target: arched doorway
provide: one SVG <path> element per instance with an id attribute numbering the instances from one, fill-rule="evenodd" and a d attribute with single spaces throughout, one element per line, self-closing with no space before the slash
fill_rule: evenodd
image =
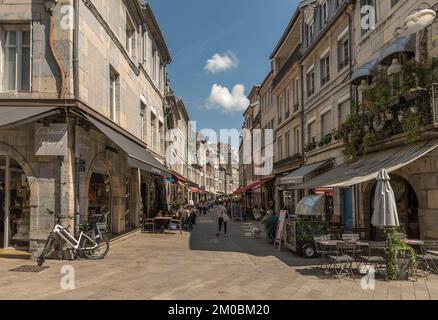
<path id="1" fill-rule="evenodd" d="M 31 208 L 30 203 L 31 195 L 28 177 L 21 166 L 16 159 L 6 154 L 0 152 L 0 248 L 11 248 L 25 251 L 29 251 Z"/>
<path id="2" fill-rule="evenodd" d="M 406 234 L 411 239 L 420 239 L 420 231 L 418 211 L 419 206 L 417 196 L 415 191 L 408 181 L 401 177 L 396 175 L 390 175 L 391 180 L 390 182 L 393 189 L 396 201 L 400 224 L 402 232 Z M 376 181 L 371 189 L 371 193 L 369 198 L 371 211 L 369 217 L 371 240 L 380 241 L 385 239 L 383 231 L 378 229 L 371 225 L 371 221 L 374 210 L 374 197 L 377 183 Z"/>
<path id="3" fill-rule="evenodd" d="M 107 223 L 108 227 L 107 231 L 111 233 L 113 224 L 112 219 L 111 201 L 112 195 L 111 180 L 110 176 L 102 173 L 92 172 L 89 184 L 88 199 L 88 220 L 99 219 L 104 212 L 109 211 L 108 219 Z"/>

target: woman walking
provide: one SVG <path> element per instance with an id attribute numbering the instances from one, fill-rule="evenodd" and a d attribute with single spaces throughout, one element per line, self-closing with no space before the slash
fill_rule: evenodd
<path id="1" fill-rule="evenodd" d="M 224 233 L 226 237 L 227 235 L 227 224 L 230 219 L 227 213 L 227 211 L 222 202 L 220 202 L 218 206 L 216 208 L 216 213 L 218 218 L 218 222 L 219 228 L 218 232 L 216 236 L 219 237 L 222 230 L 222 225 L 224 228 Z"/>

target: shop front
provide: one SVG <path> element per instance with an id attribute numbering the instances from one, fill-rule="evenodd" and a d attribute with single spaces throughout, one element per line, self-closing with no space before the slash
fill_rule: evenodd
<path id="1" fill-rule="evenodd" d="M 318 189 L 327 190 L 333 190 L 333 205 L 332 222 L 342 227 L 342 231 L 359 233 L 365 238 L 373 240 L 381 240 L 385 238 L 382 232 L 371 225 L 371 221 L 374 209 L 374 200 L 376 185 L 376 178 L 380 169 L 385 168 L 389 173 L 396 200 L 400 224 L 400 231 L 406 234 L 410 239 L 438 239 L 438 219 L 436 215 L 438 211 L 438 145 L 438 139 L 429 139 L 409 145 L 403 145 L 386 149 L 367 155 L 353 163 L 346 163 L 323 174 L 305 183 L 295 186 L 296 189 L 317 191 Z"/>

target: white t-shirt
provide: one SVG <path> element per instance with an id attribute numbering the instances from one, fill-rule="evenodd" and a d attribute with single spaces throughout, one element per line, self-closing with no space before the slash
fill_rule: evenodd
<path id="1" fill-rule="evenodd" d="M 218 206 L 217 206 L 215 210 L 216 210 L 216 214 L 218 218 L 224 218 L 225 220 L 227 213 L 226 208 L 224 206 L 220 205 Z"/>

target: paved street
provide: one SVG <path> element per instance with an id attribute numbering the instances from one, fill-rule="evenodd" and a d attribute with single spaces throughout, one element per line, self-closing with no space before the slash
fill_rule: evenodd
<path id="1" fill-rule="evenodd" d="M 371 299 L 438 299 L 438 277 L 434 276 L 427 282 L 423 280 L 416 282 L 377 282 L 376 290 L 362 290 L 358 280 L 336 279 L 328 279 L 314 269 L 315 260 L 304 260 L 287 251 L 277 252 L 263 239 L 252 239 L 250 233 L 251 223 L 236 223 L 231 225 L 231 236 L 215 238 L 216 226 L 212 215 L 200 219 L 192 234 L 169 234 L 161 235 L 141 234 L 112 246 L 109 256 L 104 261 L 48 262 L 49 269 L 39 274 L 9 272 L 10 269 L 30 263 L 26 261 L 0 259 L 0 299 L 203 299 Z M 61 267 L 70 264 L 74 266 L 76 275 L 76 289 L 67 291 L 60 288 Z"/>

